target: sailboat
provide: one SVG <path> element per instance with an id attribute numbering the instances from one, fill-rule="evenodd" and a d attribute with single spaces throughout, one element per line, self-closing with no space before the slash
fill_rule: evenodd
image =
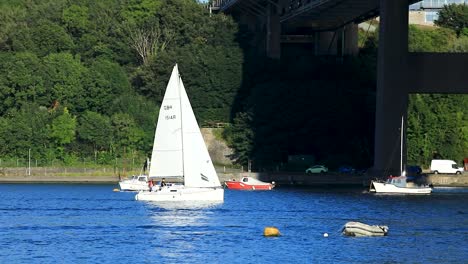
<path id="1" fill-rule="evenodd" d="M 400 168 L 401 176 L 389 176 L 386 181 L 375 180 L 371 181 L 369 192 L 382 193 L 405 194 L 430 194 L 432 191 L 432 187 L 425 185 L 418 185 L 413 182 L 408 182 L 406 175 L 406 173 L 403 168 L 403 136 L 404 128 L 403 130 L 404 121 L 403 116 L 401 120 L 400 143 Z"/>
<path id="2" fill-rule="evenodd" d="M 170 79 L 168 83 L 160 110 L 155 134 L 149 174 L 149 178 L 184 179 L 182 184 L 169 183 L 154 190 L 140 192 L 135 196 L 135 200 L 148 201 L 224 201 L 224 192 L 208 152 L 185 89 L 176 63 L 173 69 Z"/>

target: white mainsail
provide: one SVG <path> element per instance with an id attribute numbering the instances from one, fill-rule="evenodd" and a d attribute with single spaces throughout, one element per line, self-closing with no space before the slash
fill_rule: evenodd
<path id="1" fill-rule="evenodd" d="M 150 172 L 149 177 L 184 177 L 184 185 L 187 187 L 214 187 L 221 186 L 204 141 L 194 114 L 176 64 L 171 75 L 164 97 L 159 114 L 154 143 L 153 148 Z"/>
<path id="2" fill-rule="evenodd" d="M 170 78 L 163 100 L 160 110 L 155 135 L 151 160 L 151 165 L 149 175 L 151 177 L 182 177 L 183 175 L 182 145 L 181 112 L 179 81 L 179 74 L 177 65 L 175 65 Z"/>

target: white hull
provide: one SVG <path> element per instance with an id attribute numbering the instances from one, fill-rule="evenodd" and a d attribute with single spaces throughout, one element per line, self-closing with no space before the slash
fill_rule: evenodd
<path id="1" fill-rule="evenodd" d="M 371 183 L 370 190 L 371 192 L 380 193 L 384 193 L 405 194 L 429 194 L 433 191 L 431 187 L 422 187 L 418 186 L 412 187 L 399 187 L 394 185 L 394 184 L 383 182 L 372 181 Z"/>
<path id="2" fill-rule="evenodd" d="M 121 181 L 123 182 L 119 182 L 119 186 L 122 191 L 148 191 L 149 189 L 148 184 L 145 182 L 131 182 Z"/>
<path id="3" fill-rule="evenodd" d="M 152 192 L 146 191 L 139 192 L 135 197 L 135 200 L 146 201 L 224 201 L 224 189 L 220 187 L 216 188 L 188 188 L 182 185 L 176 185 L 172 186 L 162 187 L 161 190 L 153 191 Z"/>
<path id="4" fill-rule="evenodd" d="M 346 223 L 342 230 L 342 233 L 347 236 L 358 236 L 356 237 L 365 236 L 383 236 L 387 235 L 388 231 L 388 226 L 369 225 L 358 222 L 349 222 L 347 223 Z"/>

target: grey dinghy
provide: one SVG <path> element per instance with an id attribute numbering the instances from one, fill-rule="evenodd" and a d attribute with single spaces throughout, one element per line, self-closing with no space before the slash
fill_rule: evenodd
<path id="1" fill-rule="evenodd" d="M 365 224 L 358 222 L 349 222 L 344 225 L 344 226 L 342 230 L 342 233 L 347 236 L 354 236 L 358 237 L 363 236 L 386 236 L 388 232 L 388 226 L 370 225 Z"/>

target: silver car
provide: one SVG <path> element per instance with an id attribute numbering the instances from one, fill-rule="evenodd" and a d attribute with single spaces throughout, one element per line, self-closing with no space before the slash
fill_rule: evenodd
<path id="1" fill-rule="evenodd" d="M 310 168 L 306 169 L 305 173 L 307 174 L 314 173 L 323 173 L 328 172 L 328 168 L 326 166 L 322 165 L 316 165 L 312 166 Z"/>

